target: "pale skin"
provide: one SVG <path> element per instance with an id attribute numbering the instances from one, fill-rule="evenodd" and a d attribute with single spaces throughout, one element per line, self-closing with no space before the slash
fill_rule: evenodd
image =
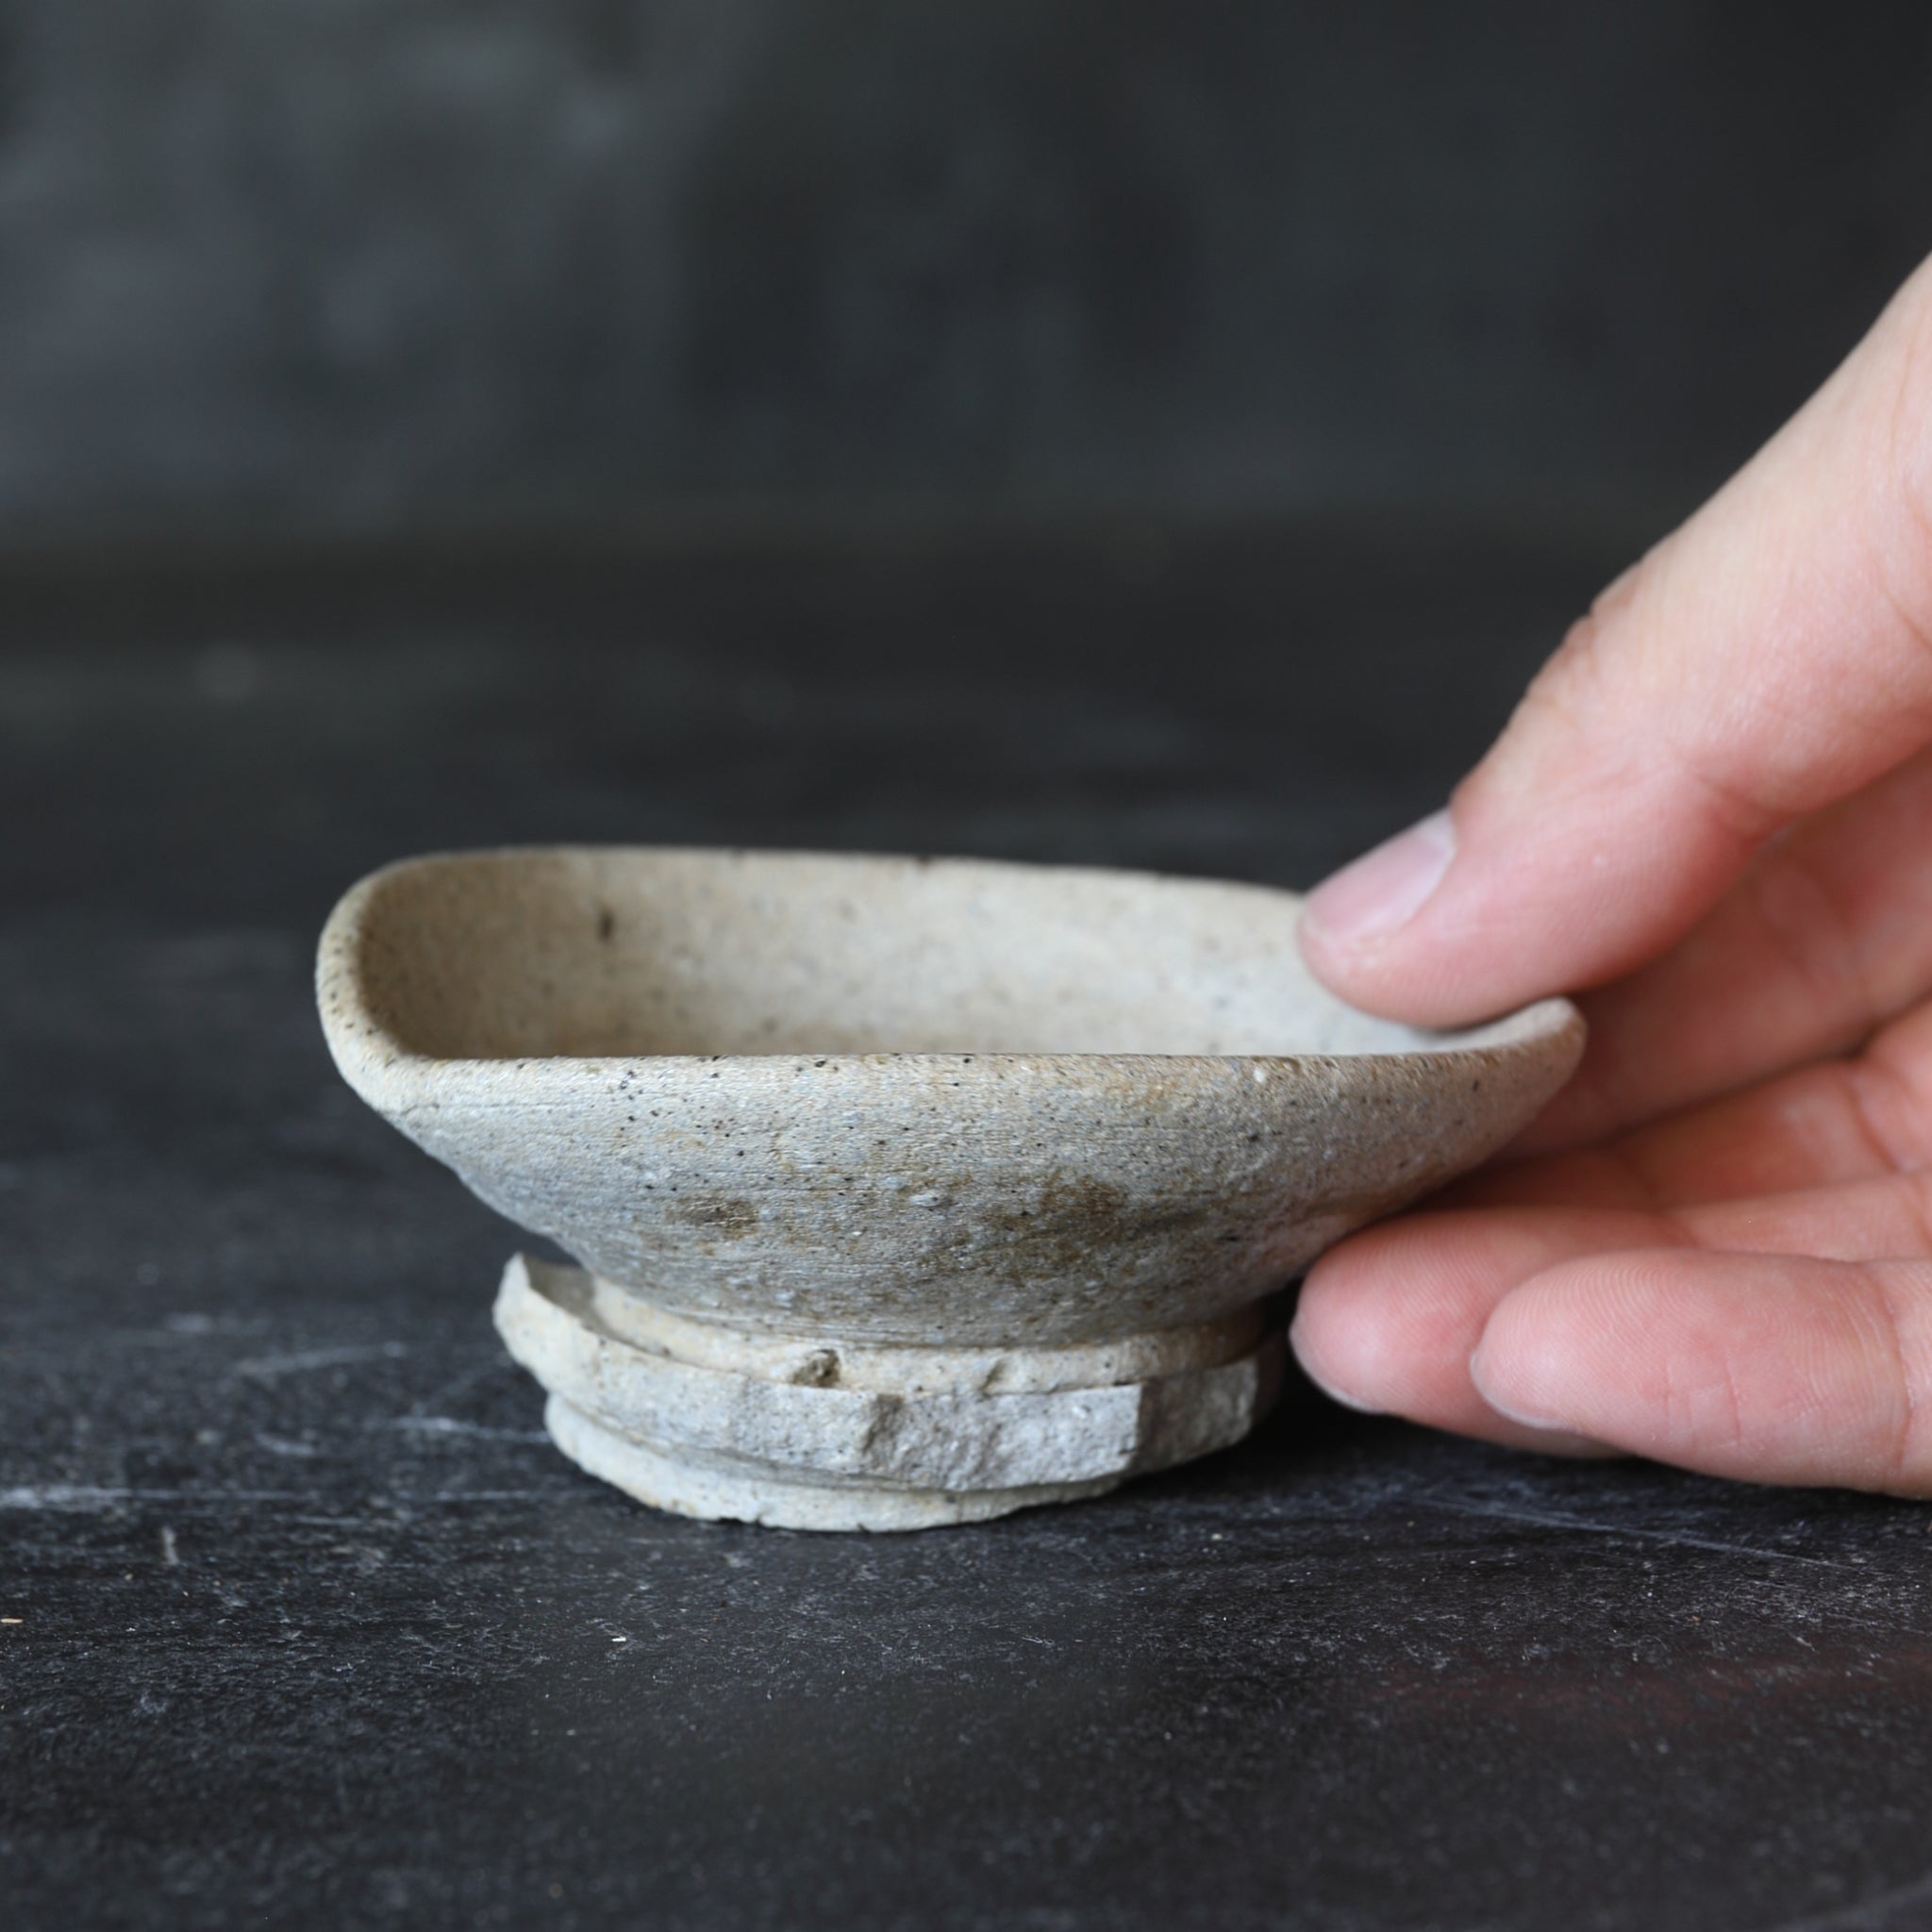
<path id="1" fill-rule="evenodd" d="M 1932 263 L 1925 265 L 1812 400 L 1718 495 L 1607 591 L 1535 681 L 1502 737 L 1437 817 L 1327 882 L 1310 900 L 1302 943 L 1319 976 L 1359 1007 L 1432 1026 L 1469 1023 L 1550 992 L 1577 991 L 1592 1034 L 1579 1075 L 1504 1159 L 1434 1204 L 1342 1242 L 1309 1274 L 1291 1334 L 1304 1367 L 1341 1401 L 1500 1442 L 1567 1454 L 1633 1453 L 1726 1476 L 1932 1496 Z"/>

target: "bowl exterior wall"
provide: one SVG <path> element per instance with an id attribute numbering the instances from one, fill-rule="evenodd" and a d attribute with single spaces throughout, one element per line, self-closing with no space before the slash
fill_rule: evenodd
<path id="1" fill-rule="evenodd" d="M 1439 1186 L 1498 1147 L 1568 1075 L 1574 1043 L 1560 1035 L 1548 1043 L 1439 1056 L 1290 1059 L 986 1056 L 394 1063 L 366 1096 L 495 1208 L 558 1243 L 595 1274 L 675 1312 L 782 1332 L 897 1343 L 1038 1344 L 1082 1341 L 1209 1320 L 1275 1291 L 1341 1234 Z"/>

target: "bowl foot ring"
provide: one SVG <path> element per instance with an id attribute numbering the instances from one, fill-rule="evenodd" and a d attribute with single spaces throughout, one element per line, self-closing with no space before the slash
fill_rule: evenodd
<path id="1" fill-rule="evenodd" d="M 690 1516 L 801 1529 L 899 1530 L 984 1520 L 1024 1507 L 1100 1494 L 1135 1474 L 1172 1466 L 1239 1441 L 1268 1410 L 1280 1386 L 1283 1342 L 1256 1308 L 1195 1328 L 1063 1348 L 906 1348 L 746 1334 L 663 1310 L 583 1271 L 518 1255 L 508 1265 L 495 1307 L 495 1324 L 511 1354 L 549 1391 L 545 1424 L 556 1445 L 577 1465 L 652 1506 Z"/>

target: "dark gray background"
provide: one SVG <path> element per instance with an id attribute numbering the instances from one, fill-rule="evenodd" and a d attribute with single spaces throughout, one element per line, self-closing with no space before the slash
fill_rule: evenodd
<path id="1" fill-rule="evenodd" d="M 0 540 L 619 523 L 641 515 L 1243 514 L 1442 504 L 1658 527 L 1716 482 L 1817 382 L 1932 241 L 1932 9 L 1922 4 L 1809 7 L 1625 0 L 1613 8 L 1024 0 L 8 0 L 0 8 Z"/>
<path id="2" fill-rule="evenodd" d="M 1924 1505 L 1722 1484 L 1632 1463 L 1557 1464 L 1340 1412 L 1304 1388 L 1242 1448 L 1094 1503 L 919 1538 L 808 1538 L 669 1519 L 570 1469 L 487 1323 L 495 1274 L 522 1238 L 354 1100 L 326 1060 L 308 983 L 314 933 L 359 872 L 428 847 L 554 839 L 851 846 L 1137 864 L 1300 885 L 1441 800 L 1591 590 L 1735 465 L 1817 381 L 1932 241 L 1932 7 L 1229 5 L 1001 0 L 0 0 L 0 1923 L 23 1932 L 569 1926 L 778 1932 L 1924 1932 L 1932 1905 L 1932 1513 Z"/>

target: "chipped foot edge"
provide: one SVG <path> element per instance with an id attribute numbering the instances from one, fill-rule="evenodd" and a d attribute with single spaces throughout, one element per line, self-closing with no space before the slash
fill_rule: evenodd
<path id="1" fill-rule="evenodd" d="M 1082 1347 L 997 1350 L 850 1348 L 749 1335 L 668 1314 L 581 1270 L 516 1255 L 506 1268 L 493 1316 L 508 1351 L 549 1392 L 544 1422 L 555 1443 L 576 1465 L 651 1506 L 688 1516 L 796 1529 L 894 1531 L 987 1520 L 1022 1508 L 1097 1495 L 1136 1474 L 1169 1467 L 1238 1442 L 1270 1408 L 1280 1386 L 1284 1345 L 1258 1307 L 1198 1328 Z"/>

